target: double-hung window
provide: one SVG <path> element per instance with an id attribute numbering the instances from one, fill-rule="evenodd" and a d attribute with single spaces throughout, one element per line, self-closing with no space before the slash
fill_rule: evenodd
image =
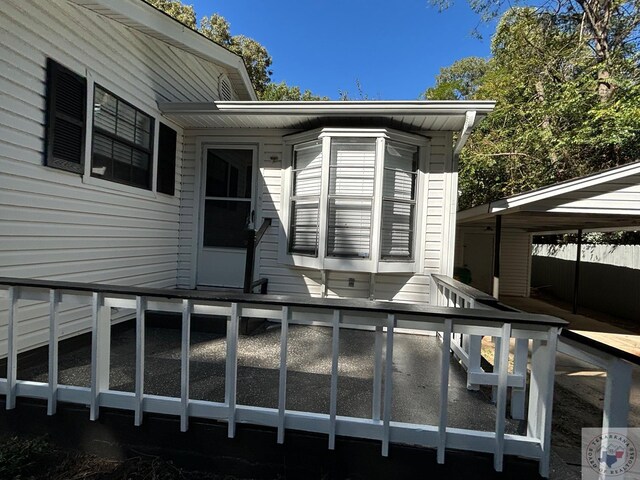
<path id="1" fill-rule="evenodd" d="M 154 128 L 154 118 L 97 84 L 89 83 L 86 78 L 47 57 L 45 136 L 45 148 L 44 165 L 81 175 L 85 175 L 85 153 L 86 129 L 91 128 L 90 143 L 91 165 L 89 171 L 91 176 L 152 191 Z M 173 196 L 175 192 L 178 131 L 158 121 L 157 141 L 156 192 Z M 92 127 L 88 127 L 91 119 L 87 114 L 87 104 L 92 98 L 89 91 L 93 84 L 93 118 Z"/>
<path id="2" fill-rule="evenodd" d="M 282 262 L 316 269 L 376 272 L 417 272 L 421 269 L 420 234 L 424 229 L 420 205 L 420 186 L 425 183 L 421 176 L 424 170 L 428 140 L 424 137 L 379 129 L 371 130 L 324 129 L 319 131 L 291 136 L 287 140 L 292 152 L 284 186 L 285 199 L 283 204 L 287 226 L 283 234 L 287 236 L 286 250 L 281 250 L 279 258 Z"/>
<path id="3" fill-rule="evenodd" d="M 151 189 L 153 123 L 153 118 L 119 98 L 102 87 L 96 85 L 94 91 L 93 139 L 91 175 L 100 178 L 147 189 Z"/>

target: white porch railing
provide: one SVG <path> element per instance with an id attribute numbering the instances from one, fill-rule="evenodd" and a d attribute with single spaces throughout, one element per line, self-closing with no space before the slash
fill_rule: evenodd
<path id="1" fill-rule="evenodd" d="M 0 278 L 0 296 L 8 301 L 8 338 L 7 377 L 0 380 L 0 394 L 6 395 L 6 409 L 14 409 L 17 397 L 41 398 L 47 400 L 49 416 L 55 414 L 57 402 L 89 405 L 90 420 L 98 419 L 102 406 L 133 411 L 135 425 L 141 425 L 145 411 L 179 416 L 182 431 L 188 430 L 190 417 L 227 421 L 229 437 L 234 437 L 237 422 L 268 426 L 277 429 L 277 441 L 283 443 L 286 428 L 328 435 L 328 448 L 334 449 L 336 435 L 380 440 L 382 455 L 388 455 L 390 442 L 436 448 L 438 463 L 444 463 L 446 448 L 493 453 L 495 470 L 502 471 L 504 455 L 515 455 L 539 460 L 541 474 L 548 477 L 555 352 L 559 329 L 565 322 L 546 316 L 465 308 L 433 307 L 362 300 L 335 300 L 265 295 L 223 294 L 212 292 L 167 290 L 17 279 Z M 506 345 L 510 338 L 533 342 L 530 367 L 531 379 L 526 435 L 505 434 L 507 390 L 515 376 L 508 371 L 508 349 L 501 350 L 499 368 L 482 378 L 490 379 L 496 387 L 496 418 L 494 432 L 448 427 L 449 354 L 452 335 L 500 337 Z M 430 425 L 396 422 L 391 419 L 393 357 L 395 330 L 399 328 L 440 332 L 443 339 L 440 369 L 438 424 Z M 287 410 L 286 402 L 288 326 L 292 323 L 322 325 L 332 327 L 332 360 L 329 414 Z M 267 319 L 281 323 L 278 409 L 236 404 L 238 327 L 240 317 Z M 341 329 L 353 325 L 375 329 L 372 414 L 369 419 L 337 415 L 339 340 Z M 181 353 L 181 393 L 179 398 L 144 394 L 145 310 L 182 313 Z M 192 313 L 226 317 L 227 346 L 224 402 L 196 400 L 189 397 L 190 324 Z M 58 309 L 60 304 L 92 306 L 91 386 L 87 388 L 58 384 Z M 26 381 L 17 378 L 17 337 L 21 326 L 17 321 L 18 304 L 24 300 L 50 302 L 49 382 Z M 111 322 L 110 311 L 113 307 L 135 311 L 136 327 L 135 392 L 110 390 L 109 379 Z"/>
<path id="2" fill-rule="evenodd" d="M 493 399 L 495 403 L 497 392 L 496 373 L 486 373 L 482 367 L 482 335 L 453 335 L 451 341 L 451 348 L 453 352 L 467 371 L 467 389 L 476 390 L 481 385 L 488 385 L 493 386 Z M 499 303 L 494 297 L 447 276 L 434 274 L 432 277 L 437 288 L 437 304 L 457 308 L 476 308 L 494 311 L 499 310 Z M 529 348 L 528 339 L 520 338 L 514 340 L 514 347 L 513 368 L 508 377 L 508 386 L 511 390 L 510 412 L 511 418 L 521 420 L 525 418 L 527 359 Z M 494 372 L 499 371 L 502 358 L 502 341 L 500 337 L 493 336 L 494 348 Z M 507 358 L 510 342 L 506 342 Z"/>
<path id="3" fill-rule="evenodd" d="M 640 364 L 640 358 L 634 355 L 581 335 L 565 328 L 558 339 L 557 351 L 602 369 L 606 374 L 602 426 L 603 431 L 613 428 L 627 428 L 630 403 L 633 367 Z M 439 304 L 460 307 L 468 306 L 493 310 L 503 307 L 494 297 L 448 277 L 440 275 L 432 275 L 437 286 Z M 451 349 L 468 371 L 469 383 L 477 382 L 492 385 L 486 377 L 477 377 L 474 373 L 480 366 L 480 336 L 471 336 L 455 342 L 452 335 Z M 515 344 L 513 373 L 519 383 L 521 377 L 526 381 L 528 345 L 526 340 L 518 339 Z M 524 407 L 524 393 L 526 382 L 521 386 L 514 386 L 511 395 L 511 408 L 512 418 L 519 419 Z M 503 358 L 500 339 L 495 339 L 495 358 L 499 361 Z M 499 362 L 493 367 L 499 370 Z M 512 312 L 518 310 L 508 307 Z"/>

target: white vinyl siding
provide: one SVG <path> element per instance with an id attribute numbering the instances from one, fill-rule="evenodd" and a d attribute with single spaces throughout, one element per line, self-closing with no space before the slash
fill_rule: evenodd
<path id="1" fill-rule="evenodd" d="M 501 249 L 500 280 L 500 295 L 528 297 L 530 289 L 530 275 L 532 244 L 532 235 L 526 232 L 512 231 L 507 229 L 502 232 Z"/>
<path id="2" fill-rule="evenodd" d="M 450 263 L 443 248 L 445 204 L 444 199 L 456 194 L 457 186 L 452 180 L 446 181 L 452 169 L 452 136 L 450 132 L 419 132 L 431 138 L 430 153 L 426 163 L 426 204 L 424 210 L 426 223 L 421 252 L 424 257 L 424 269 L 416 274 L 377 273 L 372 283 L 370 273 L 361 273 L 328 271 L 323 284 L 322 271 L 292 267 L 278 262 L 280 231 L 285 226 L 281 223 L 282 201 L 282 186 L 283 178 L 282 161 L 285 150 L 282 137 L 293 132 L 261 129 L 186 130 L 182 174 L 183 183 L 180 222 L 180 243 L 178 287 L 183 288 L 193 288 L 195 279 L 195 258 L 193 252 L 197 245 L 197 226 L 193 223 L 195 217 L 194 198 L 198 198 L 196 177 L 201 159 L 200 147 L 205 144 L 245 144 L 258 146 L 259 172 L 257 181 L 256 218 L 256 228 L 260 226 L 263 218 L 272 218 L 272 224 L 263 237 L 256 254 L 256 278 L 269 278 L 269 293 L 276 294 L 320 297 L 326 289 L 326 295 L 357 298 L 369 298 L 426 304 L 430 303 L 430 273 L 447 273 L 442 266 Z M 348 286 L 353 278 L 353 287 Z M 449 250 L 453 256 L 453 246 Z"/>
<path id="3" fill-rule="evenodd" d="M 0 276 L 6 276 L 168 288 L 175 288 L 178 259 L 180 197 L 182 193 L 182 131 L 170 122 L 166 122 L 177 131 L 176 196 L 156 195 L 146 190 L 138 193 L 110 188 L 106 182 L 88 184 L 78 175 L 43 166 L 46 58 L 50 57 L 83 76 L 87 76 L 158 118 L 157 101 L 210 101 L 217 98 L 217 80 L 221 72 L 219 67 L 103 17 L 87 9 L 59 0 L 4 0 L 0 12 L 0 27 L 3 33 L 0 51 L 0 88 L 2 95 L 0 112 Z M 21 301 L 18 316 L 19 350 L 47 344 L 48 336 L 48 304 Z M 90 330 L 89 308 L 62 309 L 60 329 L 62 339 Z M 0 356 L 6 352 L 6 326 L 0 323 Z M 0 319 L 6 323 L 6 303 L 0 301 Z M 116 321 L 131 312 L 120 311 L 113 314 Z"/>

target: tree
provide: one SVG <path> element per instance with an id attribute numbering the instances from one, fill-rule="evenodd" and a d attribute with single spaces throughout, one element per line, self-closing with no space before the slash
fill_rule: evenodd
<path id="1" fill-rule="evenodd" d="M 272 82 L 267 85 L 261 96 L 261 100 L 270 101 L 329 101 L 328 97 L 323 97 L 315 95 L 309 90 L 301 91 L 300 87 L 296 86 L 290 86 L 285 83 L 285 81 L 278 83 L 274 83 Z"/>
<path id="2" fill-rule="evenodd" d="M 440 69 L 440 73 L 436 76 L 436 85 L 427 89 L 422 95 L 423 98 L 430 100 L 463 100 L 472 97 L 479 85 L 483 76 L 487 72 L 488 60 L 478 57 L 468 57 L 457 61 L 449 67 L 444 67 Z"/>
<path id="3" fill-rule="evenodd" d="M 601 102 L 607 102 L 615 89 L 617 81 L 616 77 L 620 72 L 615 68 L 617 63 L 631 54 L 637 54 L 638 38 L 640 27 L 640 0 L 543 0 L 534 8 L 538 12 L 543 12 L 556 17 L 559 23 L 564 23 L 579 34 L 577 40 L 590 48 L 593 52 L 593 57 L 597 66 L 592 73 L 595 80 L 595 89 Z M 497 17 L 506 7 L 512 4 L 510 0 L 469 0 L 470 7 L 486 21 Z M 441 10 L 449 7 L 453 4 L 453 0 L 428 0 L 433 5 L 438 6 Z"/>
<path id="4" fill-rule="evenodd" d="M 492 99 L 498 101 L 495 110 L 479 126 L 460 156 L 460 207 L 465 208 L 492 200 L 637 159 L 640 152 L 640 72 L 625 59 L 612 63 L 618 73 L 615 93 L 604 103 L 595 87 L 598 66 L 590 46 L 580 41 L 580 25 L 559 16 L 531 8 L 515 8 L 507 11 L 500 20 L 492 40 L 492 57 L 483 65 L 473 58 L 461 60 L 443 69 L 436 79 L 436 84 L 425 92 L 428 99 Z"/>

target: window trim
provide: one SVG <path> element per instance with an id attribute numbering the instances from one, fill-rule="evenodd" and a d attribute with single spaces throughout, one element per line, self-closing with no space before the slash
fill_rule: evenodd
<path id="1" fill-rule="evenodd" d="M 157 167 L 157 144 L 158 138 L 156 124 L 158 120 L 155 115 L 150 114 L 143 109 L 138 107 L 112 91 L 111 89 L 96 81 L 92 81 L 90 86 L 91 100 L 91 122 L 90 126 L 91 140 L 91 147 L 89 153 L 89 177 L 96 178 L 106 182 L 115 183 L 142 190 L 156 193 L 155 175 L 155 171 Z M 107 178 L 93 172 L 95 139 L 97 134 L 107 137 L 137 151 L 147 154 L 149 158 L 149 169 L 147 175 L 147 187 L 123 180 L 115 178 Z M 149 144 L 148 148 L 135 144 L 136 143 L 100 128 L 95 125 L 95 111 L 96 89 L 99 88 L 108 94 L 114 97 L 117 101 L 125 104 L 146 116 L 150 118 Z"/>
<path id="2" fill-rule="evenodd" d="M 424 136 L 382 128 L 359 129 L 347 128 L 321 128 L 316 130 L 285 136 L 284 141 L 281 206 L 282 212 L 282 225 L 278 259 L 280 263 L 293 266 L 321 270 L 336 270 L 375 273 L 422 273 L 424 266 L 424 246 L 426 223 L 425 207 L 428 176 L 427 163 L 430 156 L 430 139 Z M 332 138 L 340 137 L 359 138 L 376 138 L 376 165 L 370 258 L 366 259 L 328 257 L 326 253 L 328 226 L 329 157 Z M 382 191 L 383 183 L 385 146 L 387 141 L 399 142 L 419 147 L 418 167 L 416 183 L 413 254 L 411 260 L 381 259 Z M 320 230 L 318 238 L 318 256 L 289 253 L 293 177 L 292 170 L 294 146 L 319 139 L 323 146 L 323 162 L 320 201 Z"/>

